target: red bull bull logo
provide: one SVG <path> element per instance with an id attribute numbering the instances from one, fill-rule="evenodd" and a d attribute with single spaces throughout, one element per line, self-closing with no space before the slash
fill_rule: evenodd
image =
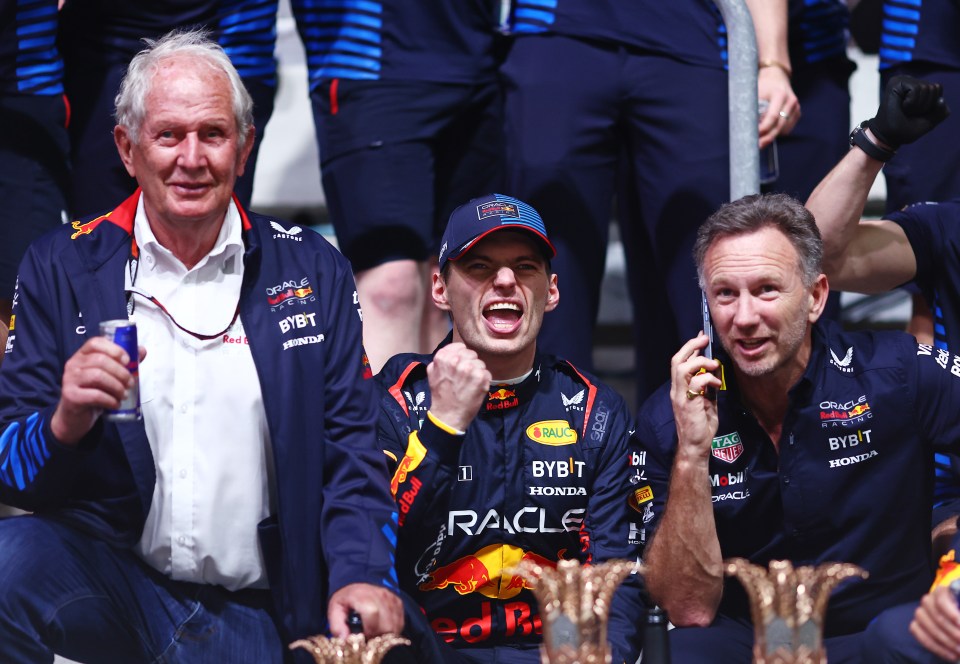
<path id="1" fill-rule="evenodd" d="M 408 474 L 417 468 L 426 456 L 427 450 L 420 442 L 418 436 L 412 435 L 409 439 L 408 446 L 405 455 L 400 462 L 391 481 L 391 492 L 395 497 L 400 485 L 407 480 Z"/>
<path id="2" fill-rule="evenodd" d="M 88 235 L 109 215 L 105 215 L 82 224 L 80 221 L 73 221 L 71 225 L 75 232 L 71 236 L 71 241 L 82 235 Z"/>
<path id="3" fill-rule="evenodd" d="M 439 566 L 430 572 L 426 581 L 420 584 L 419 589 L 425 591 L 444 589 L 450 587 L 462 596 L 476 592 L 492 599 L 510 599 L 519 594 L 522 590 L 531 588 L 529 582 L 512 572 L 522 561 L 529 560 L 541 566 L 552 568 L 556 567 L 556 561 L 512 545 L 494 544 L 483 548 L 475 553 L 462 557 L 447 565 Z"/>
<path id="4" fill-rule="evenodd" d="M 955 559 L 955 550 L 952 549 L 941 557 L 936 575 L 932 585 L 931 590 L 939 586 L 948 586 L 954 581 L 960 578 L 960 567 Z"/>
<path id="5" fill-rule="evenodd" d="M 488 399 L 486 405 L 486 411 L 507 409 L 517 406 L 519 402 L 517 397 L 515 391 L 501 387 L 495 391 L 488 393 Z"/>

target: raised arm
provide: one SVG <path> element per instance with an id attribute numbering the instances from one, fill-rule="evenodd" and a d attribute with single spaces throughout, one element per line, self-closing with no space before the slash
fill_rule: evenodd
<path id="1" fill-rule="evenodd" d="M 707 337 L 702 334 L 685 344 L 671 361 L 671 397 L 675 418 L 678 441 L 664 514 L 645 556 L 647 587 L 652 600 L 666 611 L 675 626 L 705 626 L 712 622 L 721 598 L 723 585 L 722 557 L 714 517 L 709 476 L 710 447 L 718 425 L 717 404 L 699 393 L 707 387 L 720 388 L 720 380 L 711 373 L 696 374 L 701 369 L 716 370 L 717 363 L 698 354 L 706 345 Z"/>
<path id="2" fill-rule="evenodd" d="M 855 129 L 854 146 L 835 168 L 821 181 L 805 205 L 814 215 L 824 241 L 824 269 L 832 286 L 838 289 L 871 293 L 889 290 L 913 278 L 916 271 L 916 260 L 905 234 L 898 225 L 886 220 L 860 222 L 870 188 L 884 163 L 892 157 L 900 145 L 912 142 L 929 131 L 950 112 L 942 100 L 942 86 L 899 75 L 888 82 L 876 116 Z"/>

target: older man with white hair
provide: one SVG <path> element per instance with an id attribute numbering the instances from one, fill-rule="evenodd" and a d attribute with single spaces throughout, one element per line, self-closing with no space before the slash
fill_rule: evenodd
<path id="1" fill-rule="evenodd" d="M 199 32 L 169 34 L 134 57 L 117 98 L 115 139 L 122 161 L 141 188 L 111 213 L 51 234 L 32 245 L 21 265 L 13 331 L 0 379 L 0 500 L 34 512 L 32 516 L 0 521 L 0 651 L 4 662 L 50 662 L 55 653 L 86 662 L 278 662 L 291 657 L 283 643 L 326 630 L 346 636 L 349 612 L 359 613 L 368 635 L 401 630 L 403 621 L 393 568 L 395 509 L 374 429 L 376 415 L 361 338 L 361 317 L 349 263 L 324 239 L 288 224 L 243 211 L 232 196 L 235 180 L 243 171 L 254 138 L 250 98 L 224 52 Z M 103 418 L 133 386 L 128 351 L 97 334 L 101 320 L 134 318 L 140 335 L 142 421 L 116 422 Z"/>

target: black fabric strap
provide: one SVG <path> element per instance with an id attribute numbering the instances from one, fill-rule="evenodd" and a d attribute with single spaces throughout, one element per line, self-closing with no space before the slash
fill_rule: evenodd
<path id="1" fill-rule="evenodd" d="M 859 126 L 854 128 L 850 135 L 850 145 L 858 147 L 870 157 L 881 162 L 888 162 L 897 152 L 880 146 L 873 142 L 864 131 L 868 125 L 868 121 L 864 121 Z"/>

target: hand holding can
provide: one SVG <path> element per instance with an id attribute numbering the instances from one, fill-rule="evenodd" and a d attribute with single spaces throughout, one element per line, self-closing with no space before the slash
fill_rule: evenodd
<path id="1" fill-rule="evenodd" d="M 129 358 L 128 368 L 133 377 L 133 382 L 124 395 L 119 407 L 115 410 L 107 411 L 104 415 L 106 420 L 115 422 L 136 421 L 142 418 L 140 402 L 138 369 L 139 365 L 139 358 L 136 322 L 123 319 L 112 320 L 102 321 L 99 326 L 100 334 L 104 337 L 120 346 L 127 354 Z"/>

